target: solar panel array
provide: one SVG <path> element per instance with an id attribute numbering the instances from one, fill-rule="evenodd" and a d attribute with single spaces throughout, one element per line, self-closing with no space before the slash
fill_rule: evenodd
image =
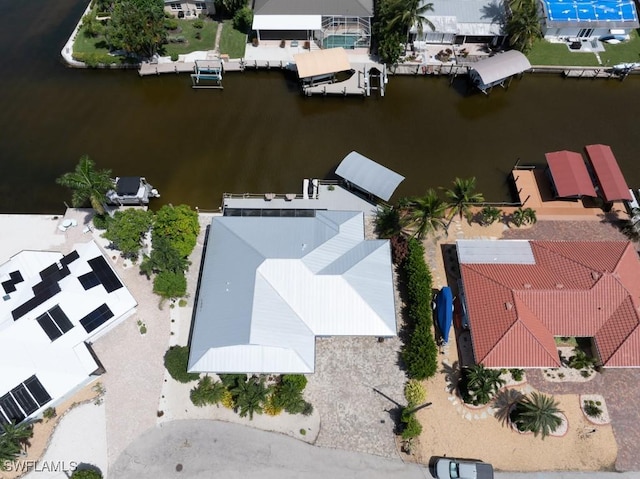
<path id="1" fill-rule="evenodd" d="M 110 293 L 123 287 L 123 286 L 116 275 L 108 264 L 103 256 L 99 256 L 88 261 L 89 264 L 106 290 L 106 291 Z"/>
<path id="2" fill-rule="evenodd" d="M 2 285 L 6 294 L 16 291 L 15 285 L 23 281 L 24 281 L 20 271 L 15 271 L 10 273 L 10 279 L 6 281 L 2 282 Z"/>
<path id="3" fill-rule="evenodd" d="M 114 313 L 110 309 L 107 304 L 103 304 L 80 320 L 80 323 L 88 333 L 93 331 L 106 322 L 106 321 L 114 316 Z"/>
<path id="4" fill-rule="evenodd" d="M 33 375 L 25 381 L 0 398 L 0 431 L 1 433 L 3 424 L 14 423 L 16 424 L 22 421 L 28 416 L 47 403 L 51 401 L 51 397 L 35 375 Z"/>
<path id="5" fill-rule="evenodd" d="M 88 290 L 100 284 L 100 280 L 94 271 L 91 271 L 83 275 L 78 278 L 84 289 Z"/>
<path id="6" fill-rule="evenodd" d="M 37 321 L 44 331 L 53 342 L 55 340 L 73 328 L 73 325 L 59 305 L 56 306 L 37 318 Z"/>

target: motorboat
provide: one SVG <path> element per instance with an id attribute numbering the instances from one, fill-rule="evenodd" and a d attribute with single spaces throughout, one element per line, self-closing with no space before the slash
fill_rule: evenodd
<path id="1" fill-rule="evenodd" d="M 108 191 L 106 195 L 108 204 L 121 205 L 147 205 L 150 198 L 155 198 L 160 197 L 158 190 L 148 183 L 144 177 L 136 176 L 128 177 L 116 177 L 114 180 L 114 188 Z"/>

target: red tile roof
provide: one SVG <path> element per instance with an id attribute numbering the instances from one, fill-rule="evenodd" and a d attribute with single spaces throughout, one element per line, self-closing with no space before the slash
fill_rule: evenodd
<path id="1" fill-rule="evenodd" d="M 561 242 L 529 241 L 536 264 L 488 264 L 466 263 L 460 265 L 463 283 L 465 303 L 476 361 L 488 367 L 558 367 L 560 363 L 554 340 L 554 336 L 592 337 L 602 363 L 608 367 L 640 367 L 640 259 L 630 242 Z"/>
<path id="2" fill-rule="evenodd" d="M 580 153 L 563 150 L 555 152 L 546 153 L 546 158 L 556 190 L 558 197 L 567 197 L 586 196 L 597 197 L 593 184 L 588 172 L 583 158 Z"/>
<path id="3" fill-rule="evenodd" d="M 632 200 L 628 185 L 620 169 L 616 159 L 610 147 L 606 145 L 597 144 L 595 145 L 589 145 L 585 147 L 588 156 L 592 166 L 601 191 L 600 192 L 607 202 L 622 200 Z"/>

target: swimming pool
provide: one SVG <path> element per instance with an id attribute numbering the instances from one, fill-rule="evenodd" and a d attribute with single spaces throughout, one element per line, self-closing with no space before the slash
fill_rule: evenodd
<path id="1" fill-rule="evenodd" d="M 564 21 L 571 22 L 581 21 L 592 22 L 599 21 L 604 22 L 637 21 L 637 15 L 635 6 L 633 0 L 544 0 L 548 15 L 549 21 Z"/>
<path id="2" fill-rule="evenodd" d="M 360 37 L 354 34 L 355 35 L 329 35 L 322 40 L 323 48 L 331 48 L 342 47 L 346 49 L 353 49 L 357 47 L 361 46 L 358 41 Z"/>

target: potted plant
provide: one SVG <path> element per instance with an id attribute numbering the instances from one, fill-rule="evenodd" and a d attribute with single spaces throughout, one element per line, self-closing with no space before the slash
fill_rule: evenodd
<path id="1" fill-rule="evenodd" d="M 280 48 L 285 48 L 286 44 L 286 42 L 283 38 L 280 43 Z"/>
<path id="2" fill-rule="evenodd" d="M 252 44 L 255 48 L 256 47 L 259 45 L 259 41 L 257 37 L 253 37 L 252 40 Z"/>
<path id="3" fill-rule="evenodd" d="M 303 47 L 304 49 L 309 50 L 310 48 L 310 43 L 309 41 L 305 41 Z"/>

